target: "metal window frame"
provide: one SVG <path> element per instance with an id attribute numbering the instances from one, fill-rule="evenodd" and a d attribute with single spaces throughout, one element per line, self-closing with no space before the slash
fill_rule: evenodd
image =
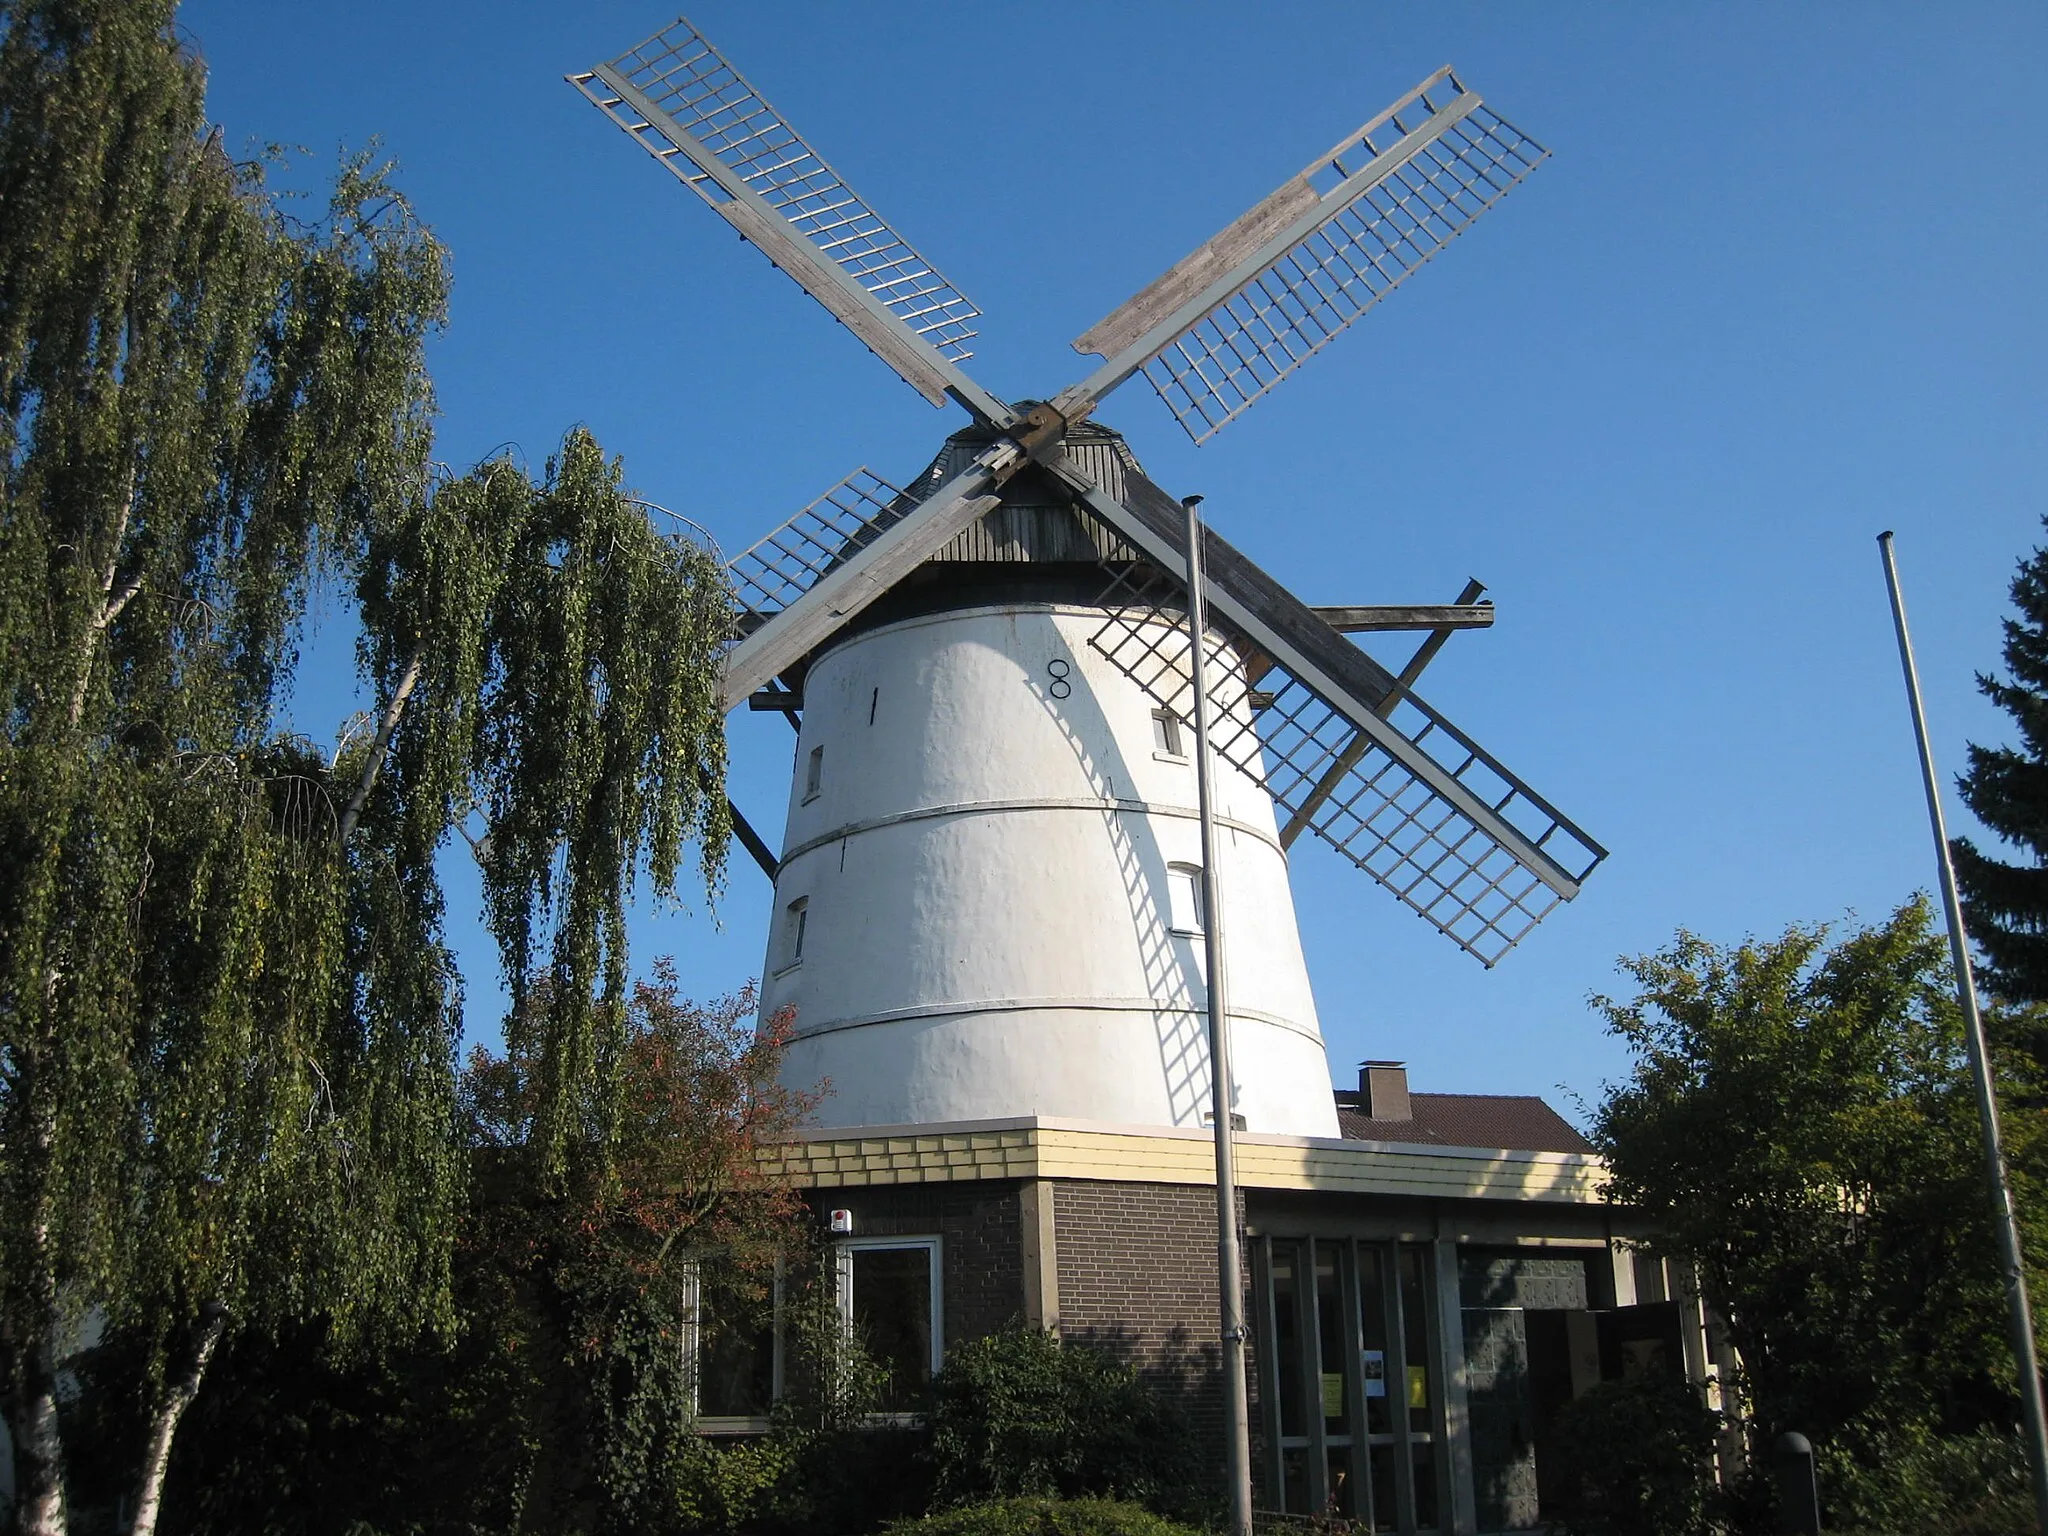
<path id="1" fill-rule="evenodd" d="M 834 1253 L 837 1305 L 842 1324 L 850 1332 L 853 1326 L 853 1256 L 856 1252 L 922 1249 L 928 1252 L 929 1276 L 929 1309 L 928 1324 L 929 1350 L 928 1373 L 935 1376 L 944 1362 L 943 1239 L 940 1234 L 904 1236 L 848 1236 L 836 1240 Z M 882 1414 L 873 1416 L 877 1422 L 905 1421 L 912 1415 Z"/>
<path id="2" fill-rule="evenodd" d="M 716 1436 L 768 1433 L 773 1423 L 768 1415 L 704 1415 L 699 1412 L 701 1367 L 701 1264 L 720 1250 L 698 1250 L 685 1256 L 683 1280 L 685 1315 L 679 1342 L 684 1363 L 691 1427 L 694 1433 Z M 777 1255 L 773 1275 L 770 1383 L 770 1403 L 780 1400 L 784 1393 L 786 1365 L 784 1328 L 785 1272 L 783 1259 Z"/>

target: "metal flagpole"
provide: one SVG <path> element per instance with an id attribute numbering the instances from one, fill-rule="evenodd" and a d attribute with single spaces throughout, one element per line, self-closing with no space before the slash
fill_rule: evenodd
<path id="1" fill-rule="evenodd" d="M 1242 1284 L 1231 1112 L 1231 1071 L 1221 907 L 1216 876 L 1217 848 L 1208 730 L 1201 520 L 1197 509 L 1202 496 L 1186 496 L 1188 624 L 1201 850 L 1201 913 L 1206 971 L 1218 1220 L 1218 1268 L 1227 1465 L 1233 1536 L 1252 1536 L 1252 1512 Z"/>
<path id="2" fill-rule="evenodd" d="M 1878 536 L 1916 737 L 1930 820 L 1937 851 L 1941 887 L 1966 1034 L 1967 1050 L 1977 1097 L 1987 1173 L 1993 1199 L 2000 1262 L 2008 1306 L 2008 1319 L 2028 1437 L 2037 1519 L 2044 1536 L 2048 1536 L 2048 1429 L 2016 1214 L 2002 1154 L 1997 1103 L 1931 749 L 1893 550 L 1893 534 L 1889 530 Z"/>

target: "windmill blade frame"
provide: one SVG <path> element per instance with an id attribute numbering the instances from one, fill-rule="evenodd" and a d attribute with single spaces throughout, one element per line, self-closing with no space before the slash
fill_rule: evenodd
<path id="1" fill-rule="evenodd" d="M 936 407 L 955 399 L 985 421 L 1007 428 L 1016 417 L 1005 403 L 983 390 L 957 366 L 970 352 L 978 308 L 882 218 L 685 17 L 617 58 L 564 78 L 756 246 Z"/>
<path id="2" fill-rule="evenodd" d="M 738 608 L 740 636 L 724 659 L 722 706 L 727 713 L 813 650 L 935 551 L 1000 502 L 992 493 L 1001 475 L 1023 459 L 1015 444 L 1000 438 L 958 475 L 919 501 L 864 469 L 856 471 L 725 566 Z"/>
<path id="3" fill-rule="evenodd" d="M 1490 754 L 1328 625 L 1211 529 L 1204 530 L 1205 597 L 1213 622 L 1249 642 L 1281 685 L 1256 701 L 1227 696 L 1218 701 L 1217 719 L 1242 722 L 1220 732 L 1212 747 L 1228 760 L 1265 782 L 1274 799 L 1407 904 L 1489 968 L 1560 902 L 1573 898 L 1607 852 Z M 1159 703 L 1187 718 L 1186 640 L 1177 623 L 1159 620 L 1160 602 L 1184 590 L 1187 565 L 1180 506 L 1142 474 L 1128 474 L 1123 500 L 1109 495 L 1068 464 L 1054 471 L 1154 569 L 1114 568 L 1108 615 L 1095 646 Z M 1219 665 L 1211 675 L 1238 679 L 1230 687 L 1249 691 L 1251 680 L 1240 666 Z"/>
<path id="4" fill-rule="evenodd" d="M 1056 398 L 1053 405 L 1071 419 L 1085 414 L 1135 373 L 1142 372 L 1185 431 L 1200 445 L 1241 414 L 1435 255 L 1542 162 L 1550 152 L 1486 107 L 1447 64 L 1076 339 L 1074 349 L 1107 359 L 1094 373 Z"/>

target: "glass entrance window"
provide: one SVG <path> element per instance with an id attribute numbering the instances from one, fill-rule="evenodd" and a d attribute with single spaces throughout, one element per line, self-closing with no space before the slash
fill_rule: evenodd
<path id="1" fill-rule="evenodd" d="M 714 1252 L 696 1255 L 688 1273 L 692 1299 L 686 1341 L 693 1364 L 692 1379 L 698 1428 L 711 1433 L 764 1429 L 779 1387 L 776 1325 L 781 1289 L 780 1265 L 757 1267 L 734 1262 L 729 1255 Z"/>
<path id="2" fill-rule="evenodd" d="M 1290 1514 L 1339 1517 L 1393 1532 L 1429 1531 L 1438 1527 L 1441 1400 L 1431 1254 L 1427 1245 L 1377 1241 L 1268 1238 L 1260 1243 L 1260 1392 L 1267 1409 L 1266 1499 Z"/>
<path id="3" fill-rule="evenodd" d="M 937 1238 L 854 1240 L 840 1244 L 840 1308 L 856 1342 L 882 1373 L 882 1389 L 878 1408 L 884 1413 L 908 1413 L 919 1409 L 926 1383 L 938 1367 L 942 1345 L 938 1307 L 939 1247 Z"/>

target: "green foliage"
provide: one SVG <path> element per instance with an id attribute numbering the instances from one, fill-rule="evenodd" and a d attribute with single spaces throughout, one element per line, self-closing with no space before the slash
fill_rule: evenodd
<path id="1" fill-rule="evenodd" d="M 1090 1498 L 1068 1500 L 1042 1497 L 1019 1497 L 955 1508 L 886 1526 L 886 1536 L 1195 1536 L 1195 1528 L 1170 1521 L 1137 1504 Z"/>
<path id="2" fill-rule="evenodd" d="M 2021 564 L 2009 592 L 2018 615 L 2003 621 L 2006 680 L 1979 674 L 1978 689 L 2011 718 L 2020 738 L 2015 746 L 1969 746 L 1967 768 L 1957 782 L 1964 801 L 1983 824 L 2022 858 L 2017 862 L 2002 861 L 1967 838 L 1955 839 L 1953 849 L 1969 932 L 1987 961 L 1981 977 L 1989 989 L 2008 999 L 2048 1003 L 2048 549 L 2038 549 Z M 2036 1059 L 2048 1065 L 2048 1052 L 2037 1051 Z"/>
<path id="3" fill-rule="evenodd" d="M 1721 1417 L 1704 1405 L 1699 1389 L 1676 1372 L 1660 1371 L 1594 1386 L 1562 1407 L 1554 1428 L 1554 1465 L 1546 1469 L 1564 1490 L 1561 1515 L 1567 1530 L 1604 1536 L 1699 1536 L 1716 1528 L 1721 1505 L 1712 1462 Z"/>
<path id="4" fill-rule="evenodd" d="M 1664 952 L 1623 962 L 1641 990 L 1629 1003 L 1594 1000 L 1634 1055 L 1634 1070 L 1597 1111 L 1593 1139 L 1609 1162 L 1611 1198 L 1652 1215 L 1658 1250 L 1688 1262 L 1738 1350 L 1758 1444 L 1789 1428 L 1803 1432 L 1844 1466 L 1885 1456 L 1898 1437 L 2011 1421 L 2010 1373 L 1975 1118 L 1945 950 L 1918 899 L 1885 921 L 1830 943 L 1827 929 L 1794 927 L 1779 938 L 1723 948 L 1684 933 Z"/>
<path id="5" fill-rule="evenodd" d="M 1829 1496 L 1825 1517 L 1830 1530 L 1912 1536 L 1936 1530 L 1946 1536 L 2030 1536 L 2036 1530 L 2030 1480 L 2023 1446 L 2016 1434 L 1981 1431 L 1973 1434 L 1948 1436 L 1899 1434 L 1874 1457 L 1848 1458 L 1838 1452 L 1821 1456 L 1821 1475 Z"/>
<path id="6" fill-rule="evenodd" d="M 538 483 L 505 461 L 436 483 L 424 346 L 446 313 L 446 257 L 377 164 L 348 158 L 320 215 L 288 218 L 259 165 L 230 161 L 204 120 L 203 72 L 154 0 L 0 0 L 0 750 L 0 1364 L 27 1503 L 55 1521 L 59 1358 L 89 1312 L 142 1349 L 138 1391 L 171 1426 L 215 1326 L 283 1328 L 320 1316 L 338 1348 L 451 1323 L 449 1250 L 466 1180 L 455 1088 L 460 986 L 444 937 L 434 857 L 465 819 L 482 817 L 487 916 L 522 1004 L 515 1049 L 546 1063 L 530 1138 L 551 1170 L 619 1127 L 616 1069 L 628 1043 L 624 912 L 638 880 L 670 898 L 690 839 L 707 893 L 718 886 L 727 832 L 716 677 L 730 623 L 720 571 L 704 552 L 657 534 L 588 433 L 572 432 Z M 304 614 L 322 590 L 358 624 L 375 725 L 324 751 L 283 728 Z"/>
<path id="7" fill-rule="evenodd" d="M 382 1352 L 338 1351 L 331 1330 L 304 1328 L 244 1341 L 218 1366 L 218 1389 L 194 1409 L 172 1472 L 173 1529 L 192 1533 L 294 1528 L 341 1511 L 381 1529 L 603 1531 L 676 1532 L 795 1518 L 807 1488 L 802 1464 L 840 1406 L 798 1396 L 779 1434 L 743 1447 L 713 1447 L 693 1434 L 688 1335 L 693 1307 L 716 1294 L 718 1316 L 767 1320 L 778 1253 L 784 1255 L 785 1309 L 805 1338 L 811 1315 L 832 1304 L 804 1252 L 810 1221 L 796 1194 L 759 1174 L 758 1151 L 786 1137 L 811 1100 L 777 1085 L 785 1020 L 756 1033 L 751 992 L 700 1005 L 682 998 L 670 963 L 631 994 L 610 1138 L 575 1142 L 555 1173 L 531 1133 L 545 1095 L 538 1055 L 474 1053 L 461 1080 L 463 1119 L 479 1165 L 454 1265 L 461 1332 Z"/>
<path id="8" fill-rule="evenodd" d="M 1192 1457 L 1192 1431 L 1176 1408 L 1148 1388 L 1133 1370 L 1101 1352 L 1023 1325 L 1014 1325 L 995 1334 L 954 1346 L 932 1384 L 931 1447 L 936 1497 L 951 1504 L 1014 1495 L 1115 1496 L 1179 1511 L 1198 1496 L 1205 1482 Z"/>

